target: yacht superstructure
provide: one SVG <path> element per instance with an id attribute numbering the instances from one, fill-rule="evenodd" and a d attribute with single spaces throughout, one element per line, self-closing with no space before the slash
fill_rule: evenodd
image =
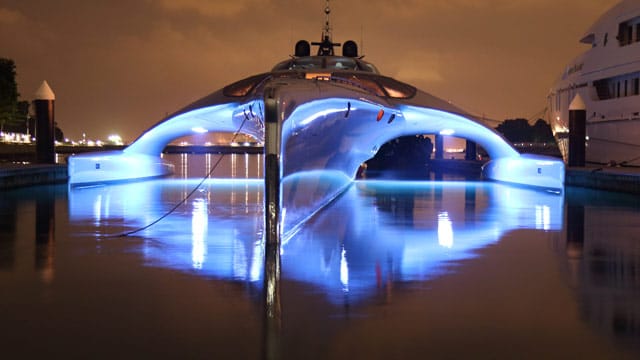
<path id="1" fill-rule="evenodd" d="M 550 121 L 564 159 L 568 158 L 569 106 L 579 94 L 585 105 L 587 117 L 586 129 L 587 133 L 586 158 L 587 163 L 603 164 L 615 164 L 640 166 L 640 0 L 624 0 L 609 10 L 596 21 L 579 41 L 592 47 L 572 61 L 566 68 L 548 96 L 548 102 Z"/>

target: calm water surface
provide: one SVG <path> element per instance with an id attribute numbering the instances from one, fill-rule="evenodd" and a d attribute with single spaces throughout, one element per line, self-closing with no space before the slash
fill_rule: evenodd
<path id="1" fill-rule="evenodd" d="M 273 356 L 289 359 L 559 358 L 640 359 L 640 203 L 637 197 L 570 188 L 561 196 L 498 184 L 444 177 L 444 181 L 420 182 L 358 181 L 327 210 L 321 212 L 282 245 L 281 301 L 282 311 L 279 331 L 265 325 L 263 313 L 264 262 L 261 157 L 238 155 L 224 159 L 214 174 L 188 201 L 155 225 L 130 237 L 110 236 L 143 227 L 163 215 L 192 190 L 217 160 L 216 156 L 170 156 L 178 171 L 174 179 L 70 190 L 65 186 L 38 187 L 0 193 L 0 357 L 60 356 L 103 358 L 145 356 L 149 357 L 254 359 Z"/>

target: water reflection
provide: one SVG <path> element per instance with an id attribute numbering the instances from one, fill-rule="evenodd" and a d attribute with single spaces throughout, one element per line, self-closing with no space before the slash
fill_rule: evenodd
<path id="1" fill-rule="evenodd" d="M 640 221 L 640 204 L 633 196 L 604 193 L 581 189 L 568 189 L 567 194 L 567 222 L 564 249 L 564 262 L 569 282 L 579 299 L 580 313 L 581 317 L 599 331 L 620 341 L 638 348 L 640 344 L 640 236 L 636 226 Z"/>
<path id="2" fill-rule="evenodd" d="M 318 214 L 295 235 L 282 244 L 281 253 L 283 270 L 288 278 L 313 284 L 322 290 L 330 301 L 343 304 L 348 293 L 348 302 L 364 300 L 378 293 L 381 284 L 425 280 L 451 271 L 456 262 L 475 256 L 476 250 L 498 241 L 503 234 L 511 230 L 527 228 L 555 232 L 562 228 L 563 196 L 493 183 L 475 182 L 384 182 L 368 181 L 356 183 L 329 209 Z M 146 241 L 140 250 L 148 264 L 195 272 L 207 276 L 251 283 L 255 287 L 262 287 L 263 253 L 262 181 L 234 181 L 210 180 L 188 202 L 175 213 L 142 233 Z M 159 180 L 140 184 L 76 189 L 70 192 L 70 216 L 75 221 L 90 219 L 97 225 L 109 224 L 109 231 L 116 229 L 129 230 L 145 225 L 159 216 L 180 199 L 181 188 L 185 186 L 184 181 Z M 190 241 L 185 241 L 183 229 L 191 229 Z M 104 234 L 102 227 L 95 227 L 94 232 Z"/>
<path id="3" fill-rule="evenodd" d="M 283 247 L 283 271 L 291 278 L 313 284 L 322 290 L 330 301 L 347 305 L 381 294 L 388 300 L 390 287 L 393 282 L 408 282 L 428 280 L 453 270 L 458 262 L 475 256 L 478 250 L 499 240 L 503 234 L 515 229 L 534 229 L 558 231 L 562 229 L 563 200 L 560 196 L 492 183 L 429 183 L 361 182 L 352 188 L 328 211 L 320 213 Z M 548 209 L 542 219 L 536 216 L 540 208 Z"/>
<path id="4" fill-rule="evenodd" d="M 24 248 L 29 249 L 29 266 L 34 268 L 39 275 L 41 280 L 48 283 L 54 280 L 55 264 L 55 243 L 56 201 L 63 198 L 66 194 L 66 186 L 42 186 L 26 189 L 22 189 L 3 193 L 0 203 L 0 271 L 12 272 L 16 270 L 16 265 L 25 255 Z M 27 246 L 24 241 L 28 239 L 31 245 Z M 25 234 L 25 222 L 29 231 Z"/>
<path id="5" fill-rule="evenodd" d="M 36 200 L 36 210 L 35 239 L 36 244 L 35 259 L 35 268 L 41 272 L 44 281 L 49 282 L 53 281 L 54 271 L 55 243 L 55 188 L 51 187 L 40 188 L 39 195 Z"/>
<path id="6" fill-rule="evenodd" d="M 207 208 L 207 204 L 205 199 L 200 198 L 193 201 L 192 220 L 192 265 L 194 269 L 202 269 L 203 264 L 205 263 L 207 252 L 207 246 L 206 241 L 208 229 Z"/>
<path id="7" fill-rule="evenodd" d="M 208 180 L 186 203 L 154 226 L 139 233 L 145 240 L 140 250 L 150 265 L 190 270 L 208 276 L 257 283 L 262 279 L 263 254 L 262 247 L 262 182 L 255 180 L 216 180 Z M 185 195 L 186 189 L 191 189 L 198 184 L 197 180 L 178 180 L 165 179 L 140 183 L 72 189 L 69 194 L 69 214 L 74 222 L 80 224 L 90 219 L 96 226 L 90 231 L 100 236 L 110 236 L 144 227 L 167 213 Z M 185 241 L 185 233 L 190 233 L 189 241 Z"/>
<path id="8" fill-rule="evenodd" d="M 302 283 L 316 301 L 329 304 L 332 318 L 351 319 L 354 314 L 381 304 L 399 307 L 407 304 L 407 287 L 427 288 L 446 274 L 459 273 L 470 259 L 489 252 L 488 247 L 506 238 L 497 248 L 522 251 L 492 256 L 491 261 L 528 256 L 538 245 L 546 250 L 548 242 L 555 244 L 558 256 L 537 254 L 536 262 L 526 270 L 545 289 L 555 283 L 544 276 L 538 279 L 536 265 L 544 266 L 545 274 L 556 274 L 555 266 L 560 263 L 577 301 L 557 311 L 567 314 L 579 308 L 580 325 L 634 346 L 639 345 L 640 297 L 638 230 L 640 207 L 635 198 L 571 189 L 563 196 L 487 182 L 399 182 L 359 181 L 327 209 L 319 213 L 283 244 L 280 252 L 267 252 L 264 245 L 262 181 L 248 180 L 213 180 L 207 182 L 187 203 L 166 219 L 140 234 L 143 240 L 134 244 L 145 265 L 176 270 L 203 277 L 233 282 L 242 286 L 250 297 L 263 299 L 269 274 L 274 276 L 274 284 L 279 284 L 278 271 L 265 273 L 265 260 L 279 262 L 287 290 Z M 69 206 L 72 223 L 91 233 L 102 234 L 133 229 L 154 220 L 177 202 L 197 181 L 158 180 L 153 182 L 73 190 L 69 193 Z M 276 358 L 281 351 L 281 317 L 265 318 L 263 336 L 263 353 Z M 508 297 L 520 290 L 491 288 L 496 294 L 482 294 L 483 300 Z M 280 303 L 276 295 L 273 309 L 286 315 L 295 305 L 289 302 Z M 561 303 L 562 294 L 549 294 L 549 304 Z M 496 278 L 497 287 L 509 282 Z M 497 323 L 508 321 L 495 314 Z M 526 329 L 528 324 L 518 323 L 519 328 Z M 553 288 L 560 293 L 567 287 Z M 423 291 L 418 296 L 428 298 Z"/>
<path id="9" fill-rule="evenodd" d="M 0 271 L 9 271 L 13 269 L 15 264 L 15 258 L 16 226 L 18 210 L 17 209 L 17 201 L 12 197 L 4 196 L 3 194 L 0 204 L 0 229 L 4 229 L 0 233 Z"/>

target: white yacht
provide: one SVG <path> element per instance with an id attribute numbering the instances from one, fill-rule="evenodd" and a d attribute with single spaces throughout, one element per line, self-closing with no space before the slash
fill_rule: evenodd
<path id="1" fill-rule="evenodd" d="M 613 7 L 591 26 L 579 42 L 592 46 L 568 65 L 552 89 L 548 97 L 549 113 L 553 131 L 566 162 L 568 158 L 569 108 L 573 100 L 579 95 L 586 107 L 587 119 L 586 128 L 587 134 L 586 163 L 634 166 L 640 166 L 640 0 L 624 0 Z"/>

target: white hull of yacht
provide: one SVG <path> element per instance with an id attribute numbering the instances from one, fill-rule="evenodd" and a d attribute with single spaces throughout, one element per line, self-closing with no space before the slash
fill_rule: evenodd
<path id="1" fill-rule="evenodd" d="M 619 164 L 629 166 L 640 166 L 640 0 L 624 0 L 604 14 L 600 19 L 593 24 L 580 41 L 592 47 L 570 62 L 548 96 L 549 119 L 565 162 L 568 160 L 569 106 L 579 95 L 585 106 L 586 112 L 586 162 L 594 164 Z"/>

